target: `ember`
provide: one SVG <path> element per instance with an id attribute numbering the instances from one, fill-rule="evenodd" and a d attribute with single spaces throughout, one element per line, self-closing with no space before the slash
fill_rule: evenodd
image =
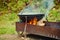
<path id="1" fill-rule="evenodd" d="M 29 21 L 28 20 L 28 24 L 36 25 L 43 26 L 46 24 L 42 22 L 44 21 L 43 20 L 39 20 L 39 22 L 36 16 L 34 18 Z"/>
<path id="2" fill-rule="evenodd" d="M 35 17 L 28 22 L 30 24 L 37 25 L 37 18 Z"/>

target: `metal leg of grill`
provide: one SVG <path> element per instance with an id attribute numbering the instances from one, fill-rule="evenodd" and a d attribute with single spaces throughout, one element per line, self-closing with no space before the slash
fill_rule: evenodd
<path id="1" fill-rule="evenodd" d="M 25 16 L 26 22 L 25 21 L 24 33 L 24 37 L 25 39 L 23 40 L 26 40 L 26 34 L 27 22 L 27 16 Z"/>

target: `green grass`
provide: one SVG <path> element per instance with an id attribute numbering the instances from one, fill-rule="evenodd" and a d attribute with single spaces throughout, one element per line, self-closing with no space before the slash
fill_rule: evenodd
<path id="1" fill-rule="evenodd" d="M 0 34 L 15 34 L 16 32 L 16 28 L 15 23 L 19 20 L 17 14 L 15 13 L 10 13 L 8 14 L 7 14 L 0 16 Z"/>

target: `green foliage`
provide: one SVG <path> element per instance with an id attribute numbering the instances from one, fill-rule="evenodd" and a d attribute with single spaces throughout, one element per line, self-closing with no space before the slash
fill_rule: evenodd
<path id="1" fill-rule="evenodd" d="M 57 10 L 51 10 L 49 16 L 48 17 L 48 21 L 57 22 L 59 22 L 60 20 L 60 12 Z"/>
<path id="2" fill-rule="evenodd" d="M 15 23 L 19 20 L 17 14 L 15 14 L 21 11 L 19 10 L 21 10 L 26 6 L 26 2 L 29 2 L 29 0 L 3 0 L 5 1 L 1 0 L 0 1 L 0 34 L 12 34 L 16 33 L 16 29 L 15 26 L 16 28 Z M 2 14 L 3 14 L 3 15 L 2 16 Z"/>
<path id="3" fill-rule="evenodd" d="M 13 12 L 17 12 L 16 13 L 20 12 L 20 10 L 21 10 L 25 7 L 27 2 L 29 2 L 29 0 L 3 0 L 5 1 L 1 0 L 0 1 L 0 12 L 1 12 L 4 14 L 11 12 L 9 13 Z M 4 12 L 5 11 L 7 12 Z M 1 14 L 2 13 L 0 13 L 0 14 Z"/>
<path id="4" fill-rule="evenodd" d="M 54 0 L 55 4 L 55 6 L 50 12 L 49 16 L 48 17 L 48 21 L 52 22 L 50 21 L 55 22 L 60 22 L 60 0 Z"/>
<path id="5" fill-rule="evenodd" d="M 19 20 L 17 14 L 15 13 L 11 13 L 7 14 L 0 16 L 0 34 L 15 34 L 16 33 L 15 29 L 16 30 L 15 26 L 15 22 L 17 22 Z"/>

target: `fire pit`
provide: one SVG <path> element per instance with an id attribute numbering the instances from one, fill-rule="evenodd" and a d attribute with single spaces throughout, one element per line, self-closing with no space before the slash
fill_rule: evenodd
<path id="1" fill-rule="evenodd" d="M 41 10 L 40 11 L 38 9 L 41 8 L 42 6 L 35 5 L 36 3 L 33 6 L 29 5 L 24 10 L 20 12 L 18 16 L 19 16 L 20 19 L 20 22 L 16 22 L 16 30 L 19 35 L 19 31 L 22 31 L 22 33 L 26 35 L 28 33 L 28 34 L 35 34 L 35 35 L 45 36 L 46 37 L 54 38 L 54 39 L 60 39 L 60 22 L 45 22 L 45 25 L 44 26 L 39 26 L 39 25 L 37 25 L 37 22 L 39 22 L 40 24 L 43 24 L 41 22 L 39 22 L 42 18 L 46 17 L 46 14 L 48 13 L 49 10 L 52 8 L 50 6 L 52 6 L 52 4 L 49 5 L 48 6 L 47 8 L 44 8 L 45 6 L 43 7 L 44 9 L 48 10 L 48 11 L 45 12 L 45 10 L 42 10 L 42 11 L 44 11 L 44 12 L 41 12 Z M 49 4 L 50 1 L 49 2 L 47 0 L 48 4 Z M 43 1 L 44 3 L 43 4 L 47 4 Z M 39 3 L 38 4 L 40 5 Z M 43 13 L 46 13 L 46 14 Z M 53 1 L 52 1 L 53 2 Z M 41 4 L 42 5 L 42 4 Z M 47 6 L 47 5 L 46 5 Z"/>
<path id="2" fill-rule="evenodd" d="M 48 22 L 47 21 L 46 26 L 41 27 L 41 26 L 29 24 L 27 24 L 26 31 L 26 33 L 31 34 L 39 35 L 42 36 L 52 38 L 56 39 L 60 39 L 60 29 L 59 28 L 55 28 L 53 25 L 59 24 L 59 25 L 56 26 L 56 27 L 60 25 L 58 22 Z M 25 25 L 27 23 L 23 23 L 17 22 L 16 25 L 16 31 L 19 32 L 20 32 L 20 31 L 24 33 Z M 50 23 L 50 26 L 47 25 Z M 52 27 L 51 25 L 52 24 Z M 20 34 L 19 33 L 19 35 L 20 35 Z"/>
<path id="3" fill-rule="evenodd" d="M 36 23 L 44 17 L 44 14 L 36 14 L 34 15 L 18 15 L 20 19 L 21 20 L 23 20 L 21 22 L 17 22 L 16 25 L 16 30 L 19 34 L 19 31 L 22 31 L 23 35 L 25 31 L 27 33 L 29 34 L 33 34 L 43 36 L 52 38 L 56 39 L 60 39 L 60 22 L 45 22 L 45 25 L 44 26 L 40 26 L 36 24 Z M 32 23 L 31 21 L 32 19 Z M 35 24 L 34 22 L 35 20 Z M 33 22 L 33 20 L 34 20 L 34 21 Z"/>

